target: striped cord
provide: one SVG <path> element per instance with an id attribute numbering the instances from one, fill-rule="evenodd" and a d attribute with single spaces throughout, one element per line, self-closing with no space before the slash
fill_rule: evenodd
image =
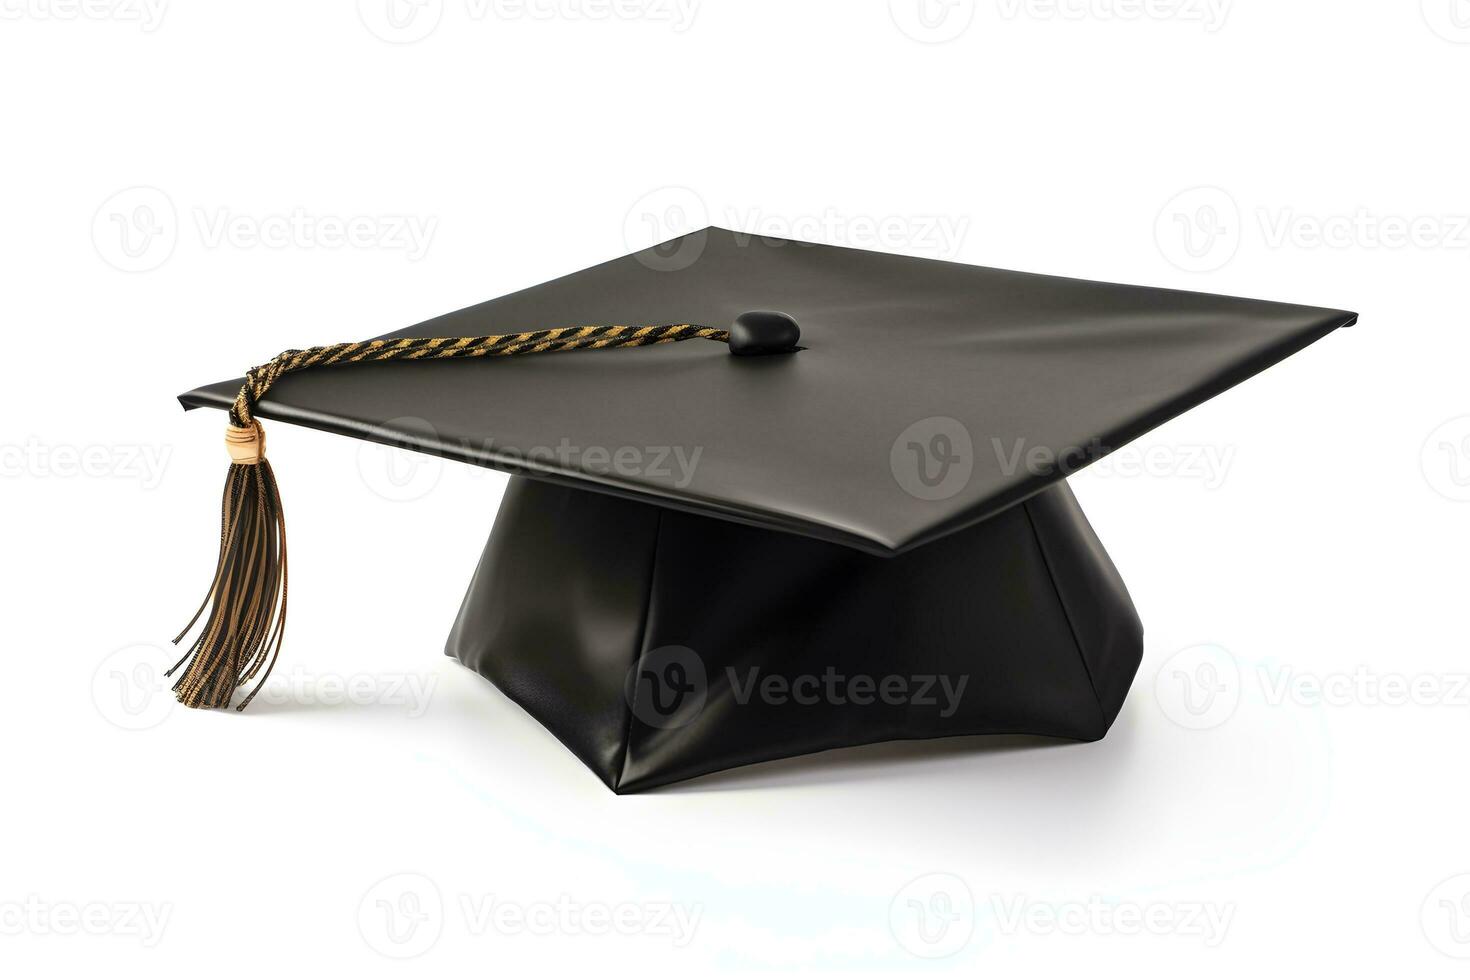
<path id="1" fill-rule="evenodd" d="M 346 343 L 285 351 L 266 363 L 251 369 L 229 412 L 232 425 L 243 428 L 254 425 L 254 407 L 280 377 L 299 370 L 345 364 L 405 360 L 422 360 L 548 353 L 585 349 L 640 347 L 696 339 L 729 342 L 729 331 L 692 324 L 638 326 L 608 325 L 574 327 L 475 337 L 407 338 Z"/>

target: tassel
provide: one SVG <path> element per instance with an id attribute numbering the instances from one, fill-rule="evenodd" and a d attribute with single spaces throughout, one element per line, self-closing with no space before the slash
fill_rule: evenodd
<path id="1" fill-rule="evenodd" d="M 185 666 L 173 688 L 179 701 L 190 707 L 228 707 L 237 688 L 260 675 L 260 682 L 237 708 L 242 711 L 264 684 L 279 653 L 286 617 L 287 585 L 287 555 L 284 518 L 276 480 L 265 454 L 264 430 L 253 418 L 248 426 L 228 426 L 225 439 L 232 458 L 223 495 L 220 547 L 212 584 L 197 612 L 174 642 L 178 645 L 205 615 L 202 630 L 182 658 L 167 673 L 167 677 Z"/>
<path id="2" fill-rule="evenodd" d="M 251 369 L 231 408 L 226 443 L 232 459 L 223 496 L 220 546 L 212 584 L 194 617 L 174 641 L 178 645 L 209 612 L 199 635 L 166 676 L 184 667 L 173 688 L 179 701 L 190 707 L 223 707 L 229 705 L 237 688 L 259 676 L 258 683 L 236 708 L 242 711 L 265 684 L 280 652 L 287 604 L 287 556 L 284 519 L 277 484 L 265 452 L 265 433 L 253 414 L 257 403 L 281 377 L 297 371 L 352 364 L 510 356 L 594 349 L 630 348 L 699 339 L 732 344 L 730 331 L 690 324 L 644 326 L 598 325 L 475 337 L 407 338 L 356 342 L 285 351 L 269 362 Z M 746 340 L 739 353 L 761 353 Z"/>

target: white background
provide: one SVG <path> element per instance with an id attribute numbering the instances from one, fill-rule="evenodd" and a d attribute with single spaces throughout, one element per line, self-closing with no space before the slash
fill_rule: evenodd
<path id="1" fill-rule="evenodd" d="M 1053 977 L 1081 971 L 1212 977 L 1338 968 L 1463 976 L 1470 938 L 1465 612 L 1470 480 L 1465 93 L 1470 72 L 1470 6 L 1463 0 L 1203 0 L 846 2 L 562 0 L 493 6 L 462 0 L 322 4 L 1 0 L 0 444 L 6 653 L 0 703 L 6 795 L 0 810 L 0 967 L 10 976 L 352 974 L 689 976 L 758 970 Z M 1129 585 L 1147 629 L 1146 657 L 1120 719 L 1102 743 L 1044 745 L 975 739 L 836 752 L 618 799 L 526 715 L 440 650 L 504 489 L 503 477 L 275 425 L 270 446 L 292 522 L 292 611 L 278 694 L 242 714 L 174 709 L 156 672 L 209 575 L 224 460 L 217 413 L 182 414 L 172 396 L 296 346 L 368 337 L 583 267 L 703 224 L 1056 274 L 1196 289 L 1359 310 L 1363 321 L 1154 433 L 1073 485 Z M 599 909 L 643 931 L 593 935 Z"/>

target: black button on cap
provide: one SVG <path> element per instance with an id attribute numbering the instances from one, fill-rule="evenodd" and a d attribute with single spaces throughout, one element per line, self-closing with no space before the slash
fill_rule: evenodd
<path id="1" fill-rule="evenodd" d="M 800 335 L 799 326 L 793 318 L 784 313 L 773 311 L 750 311 L 741 314 L 733 323 L 729 331 L 729 346 L 732 353 L 738 355 L 760 355 L 792 352 L 796 350 Z"/>

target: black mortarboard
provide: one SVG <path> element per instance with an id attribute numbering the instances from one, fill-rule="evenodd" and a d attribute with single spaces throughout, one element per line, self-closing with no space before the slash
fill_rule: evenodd
<path id="1" fill-rule="evenodd" d="M 988 733 L 1028 733 L 1097 740 L 1116 717 L 1141 656 L 1141 628 L 1125 588 L 1064 482 L 1068 474 L 1357 318 L 1347 312 L 1162 289 L 1105 284 L 707 230 L 367 342 L 287 352 L 241 379 L 189 391 L 183 405 L 230 409 L 232 458 L 218 568 L 177 692 L 189 705 L 228 705 L 238 683 L 268 674 L 284 617 L 284 525 L 257 418 L 277 419 L 509 471 L 514 476 L 446 650 L 526 708 L 617 792 L 634 791 L 747 763 L 880 740 Z"/>

